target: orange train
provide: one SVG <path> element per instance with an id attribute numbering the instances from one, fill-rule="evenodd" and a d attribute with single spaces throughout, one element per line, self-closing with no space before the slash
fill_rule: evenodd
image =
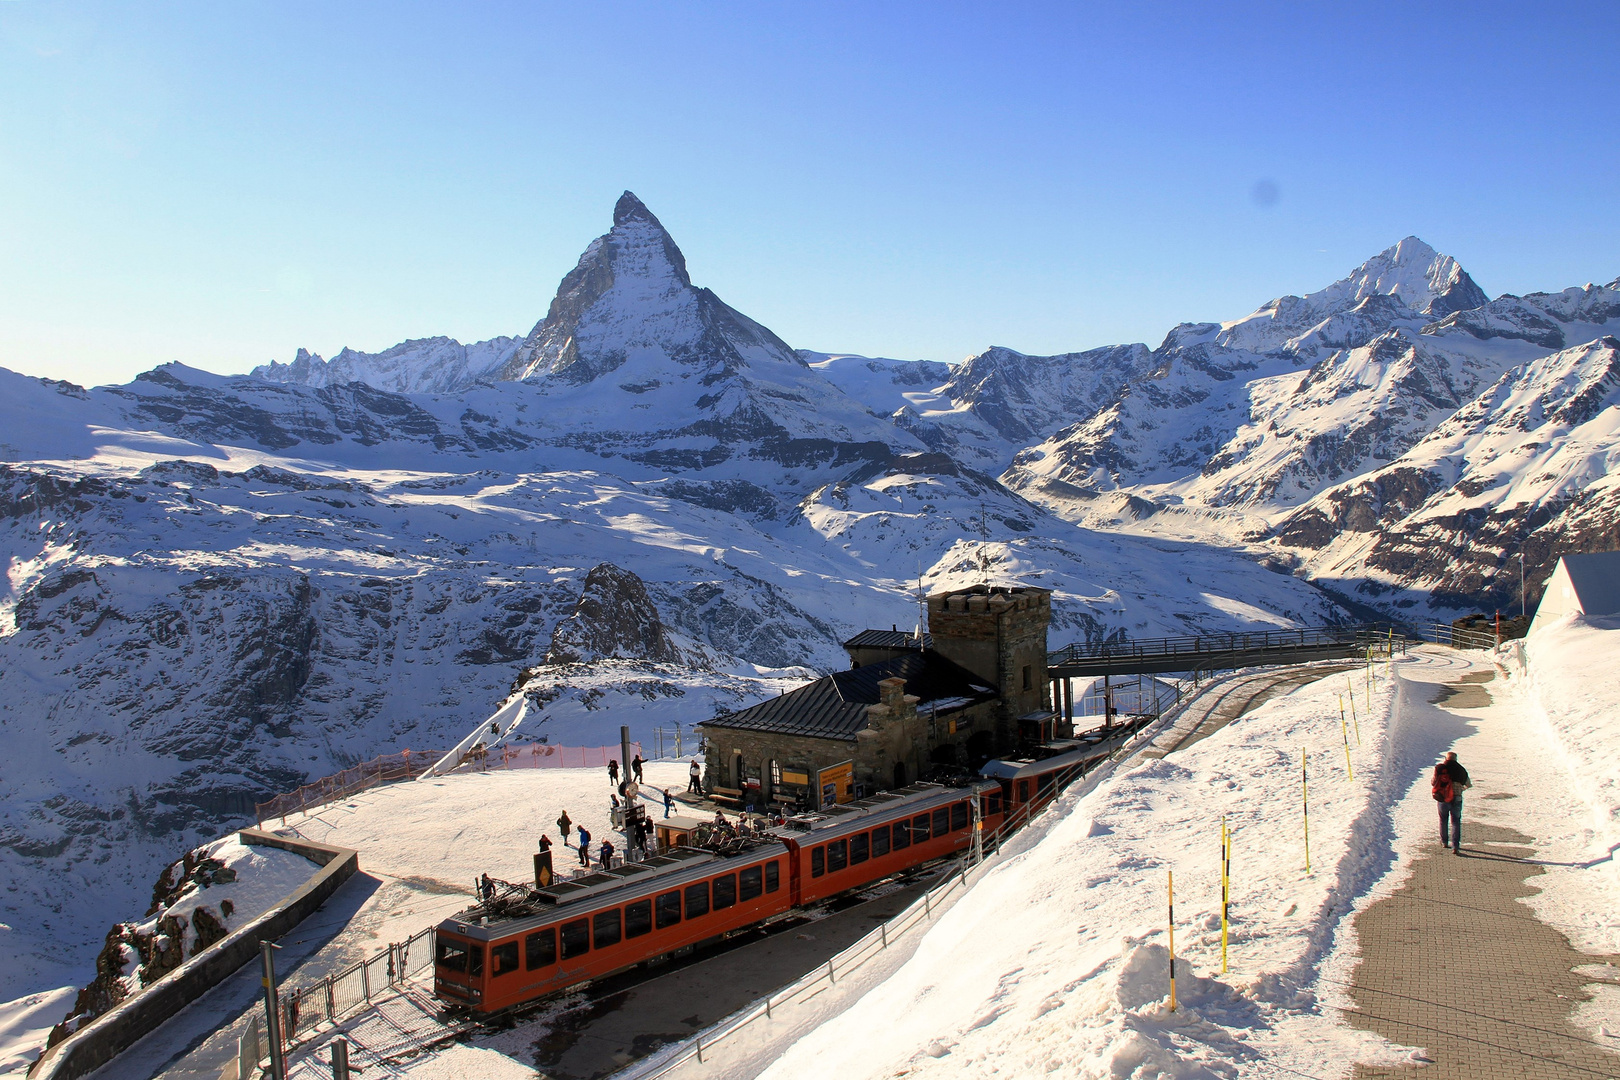
<path id="1" fill-rule="evenodd" d="M 964 851 L 972 844 L 975 800 L 985 837 L 1023 820 L 1054 797 L 1068 779 L 1099 755 L 1098 749 L 1082 748 L 1039 761 L 993 762 L 994 779 L 977 779 L 959 788 L 921 782 L 797 818 L 760 836 L 707 847 L 675 847 L 656 857 L 538 888 L 521 888 L 458 913 L 436 927 L 435 994 L 443 1003 L 485 1016 L 528 1003 L 560 991 L 780 917 L 802 907 Z"/>

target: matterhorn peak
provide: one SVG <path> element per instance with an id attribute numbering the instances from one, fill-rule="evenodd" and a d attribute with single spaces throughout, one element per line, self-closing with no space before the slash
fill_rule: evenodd
<path id="1" fill-rule="evenodd" d="M 662 231 L 663 227 L 657 218 L 633 192 L 625 190 L 616 203 L 613 214 L 613 223 L 615 227 L 634 222 L 646 222 Z"/>

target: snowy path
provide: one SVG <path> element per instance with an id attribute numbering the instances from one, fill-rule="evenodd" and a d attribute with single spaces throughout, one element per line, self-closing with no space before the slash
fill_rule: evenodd
<path id="1" fill-rule="evenodd" d="M 1608 891 L 1612 863 L 1583 827 L 1589 810 L 1578 798 L 1553 734 L 1489 663 L 1467 654 L 1425 648 L 1401 672 L 1413 692 L 1401 697 L 1412 729 L 1429 733 L 1431 754 L 1413 753 L 1414 784 L 1393 810 L 1399 863 L 1359 905 L 1355 925 L 1361 960 L 1353 975 L 1351 1023 L 1421 1047 L 1436 1064 L 1423 1075 L 1439 1080 L 1452 1077 L 1620 1075 L 1620 1041 L 1602 1033 L 1620 1030 L 1614 1014 L 1618 968 L 1601 966 L 1620 957 L 1578 954 L 1568 942 L 1608 920 L 1593 911 Z M 1455 749 L 1475 784 L 1465 796 L 1463 856 L 1457 858 L 1438 844 L 1437 814 L 1423 767 L 1445 749 Z"/>

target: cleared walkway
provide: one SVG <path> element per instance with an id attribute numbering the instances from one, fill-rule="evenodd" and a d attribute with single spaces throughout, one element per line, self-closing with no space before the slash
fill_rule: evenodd
<path id="1" fill-rule="evenodd" d="M 1430 706 L 1472 724 L 1476 733 L 1458 741 L 1459 754 L 1474 775 L 1475 786 L 1464 798 L 1464 852 L 1458 857 L 1439 845 L 1437 819 L 1404 885 L 1354 918 L 1363 957 L 1353 976 L 1351 1023 L 1402 1044 L 1421 1047 L 1432 1062 L 1397 1068 L 1357 1067 L 1356 1077 L 1421 1077 L 1425 1080 L 1532 1080 L 1620 1076 L 1620 1056 L 1571 1023 L 1574 1008 L 1591 997 L 1589 985 L 1603 979 L 1574 969 L 1619 959 L 1575 952 L 1562 931 L 1541 921 L 1522 899 L 1539 891 L 1534 880 L 1545 872 L 1530 836 L 1489 818 L 1507 818 L 1507 804 L 1520 796 L 1508 786 L 1532 779 L 1512 763 L 1514 715 L 1493 699 L 1491 669 L 1459 664 L 1433 690 Z"/>

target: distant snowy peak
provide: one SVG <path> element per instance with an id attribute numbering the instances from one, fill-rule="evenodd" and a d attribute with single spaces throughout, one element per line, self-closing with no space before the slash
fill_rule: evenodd
<path id="1" fill-rule="evenodd" d="M 1359 330 L 1357 346 L 1405 318 L 1418 325 L 1487 303 L 1488 298 L 1453 258 L 1439 253 L 1416 237 L 1408 237 L 1359 266 L 1346 277 L 1304 297 L 1288 295 L 1272 301 L 1245 318 L 1223 325 L 1214 340 L 1224 347 L 1261 353 L 1335 344 L 1334 335 L 1346 329 Z M 1360 314 L 1348 327 L 1335 330 L 1330 321 L 1353 312 Z M 1383 302 L 1367 303 L 1374 298 L 1385 298 Z"/>
<path id="2" fill-rule="evenodd" d="M 712 373 L 740 371 L 751 361 L 768 360 L 803 366 L 803 361 L 775 334 L 727 306 L 708 289 L 693 288 L 682 252 L 657 218 L 628 190 L 615 205 L 613 229 L 591 243 L 575 267 L 563 280 L 545 318 L 535 326 L 506 367 L 502 377 L 512 380 L 551 377 L 573 385 L 588 383 L 633 361 L 668 360 Z"/>
<path id="3" fill-rule="evenodd" d="M 392 393 L 453 393 L 494 377 L 504 368 L 520 345 L 521 339 L 503 336 L 465 346 L 449 337 L 437 337 L 408 340 L 379 353 L 365 353 L 346 347 L 329 360 L 300 348 L 294 360 L 286 365 L 276 361 L 254 368 L 250 376 L 272 382 L 320 388 L 358 382 Z"/>

